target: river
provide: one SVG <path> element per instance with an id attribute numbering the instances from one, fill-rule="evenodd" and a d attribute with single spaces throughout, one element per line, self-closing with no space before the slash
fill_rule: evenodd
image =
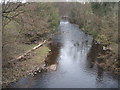
<path id="1" fill-rule="evenodd" d="M 118 86 L 118 80 L 116 76 L 111 75 L 107 72 L 102 69 L 101 69 L 94 63 L 95 64 L 90 64 L 92 63 L 88 58 L 88 54 L 90 51 L 92 46 L 93 38 L 90 36 L 86 34 L 81 30 L 80 30 L 78 26 L 74 24 L 72 24 L 67 21 L 62 20 L 60 23 L 59 30 L 59 34 L 54 36 L 52 39 L 52 42 L 50 46 L 51 50 L 51 51 L 47 58 L 47 64 L 57 64 L 57 70 L 55 71 L 45 72 L 39 73 L 33 77 L 34 76 L 29 76 L 25 78 L 21 79 L 17 82 L 10 84 L 10 86 L 8 87 L 15 88 L 117 88 Z"/>

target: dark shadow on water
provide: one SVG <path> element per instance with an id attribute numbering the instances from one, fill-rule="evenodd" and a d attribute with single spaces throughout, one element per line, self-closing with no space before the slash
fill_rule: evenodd
<path id="1" fill-rule="evenodd" d="M 97 79 L 96 77 L 97 82 L 101 82 L 103 78 L 103 74 L 104 72 L 103 71 L 105 70 L 98 65 L 97 66 Z"/>
<path id="2" fill-rule="evenodd" d="M 102 45 L 99 44 L 94 41 L 93 42 L 92 46 L 87 56 L 87 58 L 88 62 L 87 60 L 89 68 L 93 68 L 95 64 L 97 57 L 100 53 L 103 53 Z"/>
<path id="3" fill-rule="evenodd" d="M 45 60 L 46 67 L 47 66 L 54 64 L 57 64 L 58 60 L 57 62 L 58 59 L 57 59 L 59 55 L 60 45 L 61 47 L 60 43 L 57 43 L 53 42 L 49 44 L 49 46 L 50 50 L 51 50 L 49 54 Z"/>
<path id="4" fill-rule="evenodd" d="M 97 83 L 98 83 L 102 82 L 103 78 L 104 68 L 99 66 L 100 65 L 96 64 L 96 62 L 101 63 L 99 62 L 98 62 L 97 58 L 100 53 L 104 53 L 102 47 L 103 46 L 97 43 L 97 42 L 93 40 L 92 46 L 87 56 L 87 64 L 88 68 L 94 68 L 95 67 L 96 68 L 96 72 L 97 76 L 96 79 Z"/>

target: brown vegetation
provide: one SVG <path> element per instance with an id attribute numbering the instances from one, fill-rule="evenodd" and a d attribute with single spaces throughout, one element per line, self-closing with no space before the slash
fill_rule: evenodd
<path id="1" fill-rule="evenodd" d="M 9 83 L 15 81 L 21 77 L 25 76 L 34 71 L 38 66 L 38 68 L 44 65 L 44 60 L 47 55 L 49 51 L 47 46 L 42 46 L 41 48 L 37 48 L 42 45 L 40 44 L 39 43 L 45 40 L 48 40 L 51 35 L 56 31 L 59 24 L 59 17 L 58 10 L 54 5 L 53 3 L 18 3 L 8 2 L 7 4 L 3 3 L 3 13 L 2 11 L 3 17 L 3 42 L 2 40 L 3 45 L 2 52 L 2 56 L 3 76 L 3 83 Z"/>
<path id="2" fill-rule="evenodd" d="M 104 61 L 106 68 L 114 72 L 118 73 L 119 64 L 118 55 L 118 3 L 103 2 L 99 3 L 98 2 L 96 2 L 91 3 L 84 3 L 86 4 L 80 3 L 71 3 L 73 6 L 72 10 L 71 8 L 71 13 L 69 14 L 71 23 L 75 23 L 78 24 L 81 29 L 87 33 L 93 36 L 93 37 L 96 41 L 102 45 L 103 45 L 104 53 L 105 54 L 101 54 L 101 56 L 97 59 L 102 59 Z"/>
<path id="3" fill-rule="evenodd" d="M 24 3 L 26 4 L 18 3 L 14 3 L 10 2 L 12 3 L 4 4 L 3 7 L 5 8 L 9 7 L 9 9 L 5 9 L 3 10 L 3 25 L 4 24 L 3 31 L 3 66 L 6 65 L 7 65 L 8 61 L 17 57 L 18 56 L 19 56 L 27 50 L 28 50 L 32 47 L 36 45 L 36 43 L 39 43 L 39 41 L 42 41 L 49 38 L 49 37 L 56 29 L 59 23 L 59 19 L 58 10 L 52 3 Z M 8 19 L 9 16 L 11 19 Z M 8 22 L 6 23 L 4 23 L 4 22 Z M 23 13 L 18 13 L 21 12 Z M 13 16 L 14 14 L 14 18 Z M 9 20 L 9 22 L 7 21 Z"/>

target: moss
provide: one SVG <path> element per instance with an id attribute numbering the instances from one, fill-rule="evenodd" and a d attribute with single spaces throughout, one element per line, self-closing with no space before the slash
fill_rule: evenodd
<path id="1" fill-rule="evenodd" d="M 105 35 L 101 35 L 99 34 L 96 38 L 97 41 L 99 42 L 108 44 L 108 42 L 109 42 L 107 37 Z"/>
<path id="2" fill-rule="evenodd" d="M 89 32 L 87 33 L 93 36 L 95 38 L 97 36 L 98 32 L 95 30 L 90 30 L 86 32 Z"/>

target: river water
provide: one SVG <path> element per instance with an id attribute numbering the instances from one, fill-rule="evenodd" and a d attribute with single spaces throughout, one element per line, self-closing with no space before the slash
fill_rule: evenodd
<path id="1" fill-rule="evenodd" d="M 8 87 L 15 88 L 117 88 L 118 86 L 118 80 L 116 76 L 111 75 L 100 68 L 94 63 L 88 59 L 88 53 L 90 52 L 92 45 L 93 39 L 91 36 L 87 35 L 82 31 L 81 31 L 77 25 L 72 24 L 67 21 L 63 21 L 63 19 L 60 23 L 59 30 L 59 34 L 54 36 L 52 39 L 52 43 L 50 45 L 51 52 L 50 53 L 46 59 L 46 63 L 49 65 L 53 64 L 57 64 L 57 70 L 55 71 L 45 72 L 39 73 L 33 77 L 34 76 L 29 76 L 20 80 L 19 81 L 12 84 Z M 95 54 L 91 55 L 94 57 L 95 55 L 97 50 L 93 50 Z"/>

